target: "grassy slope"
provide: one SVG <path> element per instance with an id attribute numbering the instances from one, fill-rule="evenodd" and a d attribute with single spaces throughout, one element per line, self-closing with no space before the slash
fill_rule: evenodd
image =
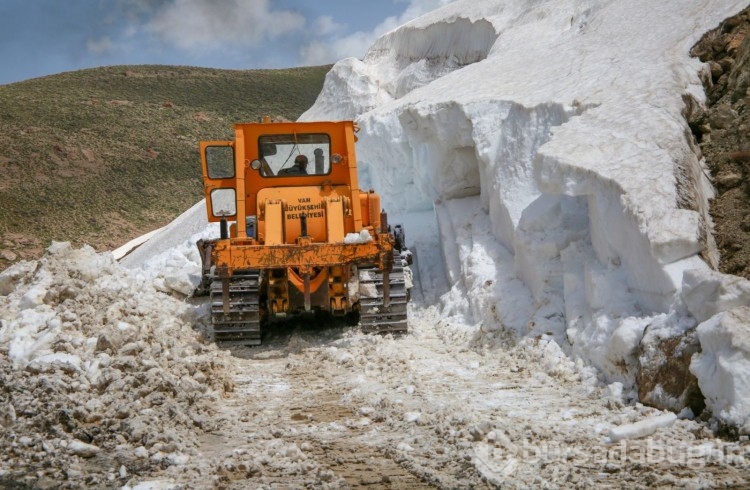
<path id="1" fill-rule="evenodd" d="M 200 199 L 202 192 L 197 146 L 199 140 L 231 138 L 232 123 L 258 120 L 262 115 L 281 116 L 293 120 L 314 103 L 329 66 L 275 70 L 223 70 L 170 66 L 118 66 L 76 71 L 0 86 L 0 269 L 8 265 L 14 254 L 19 258 L 36 258 L 51 240 L 87 243 L 100 250 L 114 248 L 146 231 L 162 226 Z"/>

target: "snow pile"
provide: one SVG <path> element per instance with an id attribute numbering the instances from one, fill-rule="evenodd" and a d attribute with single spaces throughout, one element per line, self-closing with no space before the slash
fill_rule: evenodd
<path id="1" fill-rule="evenodd" d="M 0 472 L 39 468 L 37 458 L 52 462 L 37 474 L 43 480 L 66 483 L 69 487 L 112 485 L 112 481 L 128 482 L 127 471 L 113 471 L 123 467 L 136 467 L 143 472 L 185 464 L 195 457 L 196 440 L 201 430 L 210 430 L 215 403 L 232 387 L 229 357 L 203 341 L 201 334 L 192 328 L 199 322 L 195 308 L 156 289 L 143 273 L 130 273 L 115 262 L 111 254 L 98 254 L 89 247 L 74 249 L 67 243 L 54 243 L 40 261 L 18 263 L 0 274 L 0 366 L 2 422 Z M 106 449 L 114 469 L 83 470 L 81 458 L 89 458 Z"/>
<path id="2" fill-rule="evenodd" d="M 743 433 L 750 433 L 750 358 L 750 307 L 741 307 L 716 315 L 699 326 L 697 330 L 702 348 L 702 352 L 692 357 L 691 370 L 699 380 L 699 385 L 709 404 L 720 421 L 726 424 L 740 428 Z"/>
<path id="3" fill-rule="evenodd" d="M 638 349 L 647 326 L 653 322 L 683 328 L 686 316 L 698 314 L 696 325 L 729 304 L 715 303 L 717 310 L 697 312 L 692 298 L 711 293 L 698 284 L 683 290 L 683 282 L 708 273 L 717 256 L 707 211 L 712 188 L 683 114 L 686 101 L 704 101 L 701 77 L 707 69 L 687 53 L 701 35 L 746 6 L 738 0 L 717 2 L 684 0 L 620 2 L 459 0 L 388 33 L 375 43 L 363 60 L 343 60 L 332 68 L 319 99 L 301 120 L 355 118 L 360 127 L 358 157 L 363 186 L 378 189 L 386 206 L 408 212 L 436 208 L 446 270 L 454 289 L 443 298 L 444 312 L 472 322 L 484 332 L 503 327 L 527 336 L 549 332 L 568 353 L 600 368 L 606 381 L 634 385 Z M 715 284 L 725 284 L 732 279 L 718 274 Z M 709 396 L 709 408 L 720 408 Z"/>

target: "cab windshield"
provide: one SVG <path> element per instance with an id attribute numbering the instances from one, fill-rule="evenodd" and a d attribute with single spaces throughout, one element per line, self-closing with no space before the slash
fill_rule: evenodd
<path id="1" fill-rule="evenodd" d="M 284 135 L 271 135 L 261 136 L 258 141 L 258 149 L 259 159 L 261 163 L 259 171 L 263 177 L 272 177 L 294 175 L 324 175 L 330 173 L 330 137 L 326 134 L 286 134 Z"/>

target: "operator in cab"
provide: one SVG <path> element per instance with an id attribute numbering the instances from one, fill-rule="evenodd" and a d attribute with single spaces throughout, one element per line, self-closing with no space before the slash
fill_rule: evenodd
<path id="1" fill-rule="evenodd" d="M 305 155 L 301 154 L 295 158 L 293 166 L 289 168 L 283 169 L 278 172 L 278 175 L 307 175 L 307 169 L 308 159 Z"/>

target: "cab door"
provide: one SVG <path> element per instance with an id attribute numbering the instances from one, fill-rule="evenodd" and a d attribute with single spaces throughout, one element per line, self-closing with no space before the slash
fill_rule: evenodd
<path id="1" fill-rule="evenodd" d="M 237 217 L 237 180 L 235 160 L 235 150 L 233 141 L 203 141 L 199 143 L 205 195 L 207 207 L 207 217 L 209 222 L 218 222 L 223 217 L 230 221 L 235 221 Z"/>

